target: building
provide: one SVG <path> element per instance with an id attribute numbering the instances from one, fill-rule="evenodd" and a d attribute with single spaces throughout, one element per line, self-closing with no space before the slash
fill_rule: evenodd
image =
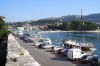
<path id="1" fill-rule="evenodd" d="M 23 35 L 24 27 L 17 27 L 16 31 L 17 29 L 17 34 L 19 35 Z"/>
<path id="2" fill-rule="evenodd" d="M 0 19 L 1 17 L 4 21 L 5 17 L 1 16 L 0 16 Z"/>

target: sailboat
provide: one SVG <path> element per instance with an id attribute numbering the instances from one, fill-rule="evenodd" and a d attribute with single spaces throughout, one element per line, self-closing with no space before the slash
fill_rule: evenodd
<path id="1" fill-rule="evenodd" d="M 71 34 L 70 36 L 70 40 L 68 37 L 68 32 L 70 29 L 70 24 L 69 17 L 69 13 L 68 16 L 68 23 L 67 28 L 68 26 L 67 35 L 67 40 L 63 40 L 63 46 L 66 47 L 64 46 L 71 47 L 71 44 L 76 44 L 76 40 L 72 40 L 71 38 Z M 66 43 L 67 43 L 67 44 L 66 45 Z"/>
<path id="2" fill-rule="evenodd" d="M 97 49 L 93 47 L 95 46 L 91 43 L 88 43 L 78 42 L 71 40 L 64 40 L 63 42 L 64 46 L 68 47 L 69 48 L 78 48 L 82 50 L 82 51 L 86 51 L 93 52 Z M 82 20 L 82 9 L 81 11 L 81 22 Z M 81 37 L 81 28 L 80 30 L 80 35 Z M 83 23 L 84 25 L 84 22 Z M 80 27 L 81 27 L 81 26 L 80 25 Z M 80 38 L 80 39 L 81 39 L 82 38 Z"/>
<path id="3" fill-rule="evenodd" d="M 89 51 L 93 53 L 96 49 L 95 47 L 94 49 L 94 44 L 92 43 L 87 43 L 83 42 L 85 43 L 81 42 L 79 43 L 81 46 L 81 50 Z M 82 20 L 82 8 L 81 11 L 81 20 L 79 28 L 80 26 L 80 37 L 82 37 L 81 32 L 82 29 L 81 24 L 84 26 L 84 22 Z"/>

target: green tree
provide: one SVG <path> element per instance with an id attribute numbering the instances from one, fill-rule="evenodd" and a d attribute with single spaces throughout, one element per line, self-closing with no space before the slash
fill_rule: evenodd
<path id="1" fill-rule="evenodd" d="M 80 21 L 79 20 L 75 20 L 71 22 L 71 26 L 72 30 L 78 30 L 79 29 Z"/>
<path id="2" fill-rule="evenodd" d="M 96 25 L 90 22 L 85 22 L 84 26 L 84 30 L 94 30 L 98 28 Z"/>
<path id="3" fill-rule="evenodd" d="M 8 32 L 8 30 L 4 20 L 1 18 L 0 19 L 0 38 Z"/>
<path id="4" fill-rule="evenodd" d="M 94 24 L 91 22 L 85 22 L 78 20 L 73 20 L 75 21 L 67 22 L 68 23 L 63 23 L 63 24 L 59 26 L 55 25 L 49 25 L 48 28 L 51 29 L 56 30 L 54 29 L 64 30 L 68 30 L 66 31 L 71 30 L 81 31 L 94 30 L 98 28 L 95 24 Z"/>

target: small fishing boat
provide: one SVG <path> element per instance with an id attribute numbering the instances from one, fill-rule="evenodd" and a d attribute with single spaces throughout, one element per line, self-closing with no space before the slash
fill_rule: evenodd
<path id="1" fill-rule="evenodd" d="M 46 44 L 51 45 L 52 43 L 51 39 L 47 37 L 40 37 L 42 36 L 38 37 L 33 41 L 35 41 L 35 45 L 44 44 Z"/>
<path id="2" fill-rule="evenodd" d="M 83 51 L 89 51 L 93 52 L 97 49 L 95 47 L 94 49 L 94 44 L 90 43 L 77 43 L 76 41 L 70 40 L 64 40 L 63 43 L 63 45 L 69 48 L 78 48 L 82 50 Z"/>

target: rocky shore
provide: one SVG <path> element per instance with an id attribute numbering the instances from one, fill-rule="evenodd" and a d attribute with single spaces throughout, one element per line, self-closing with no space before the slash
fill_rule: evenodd
<path id="1" fill-rule="evenodd" d="M 17 39 L 15 39 L 15 38 L 11 33 L 8 37 L 8 47 L 7 51 L 8 51 L 7 57 L 7 61 L 5 66 L 42 66 L 38 63 L 36 63 L 38 62 L 34 60 L 32 56 L 31 58 L 31 55 L 28 54 L 30 53 L 18 44 Z"/>

